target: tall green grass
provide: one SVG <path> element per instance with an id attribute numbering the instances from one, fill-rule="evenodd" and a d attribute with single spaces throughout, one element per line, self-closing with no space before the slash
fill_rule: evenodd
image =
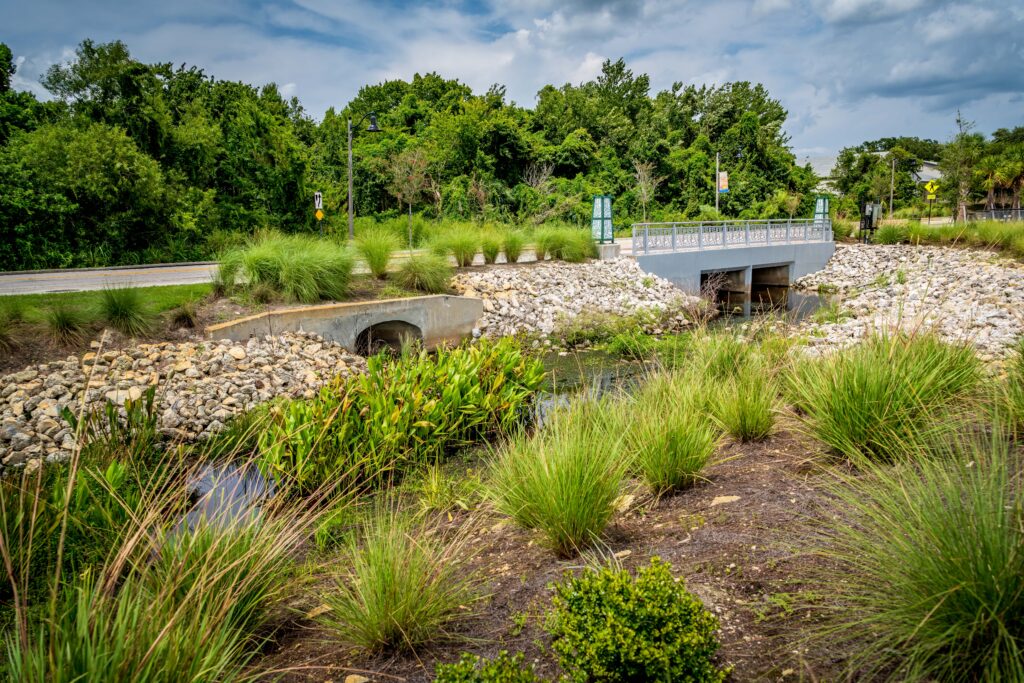
<path id="1" fill-rule="evenodd" d="M 509 263 L 516 263 L 520 260 L 525 244 L 525 239 L 520 231 L 510 230 L 504 234 L 503 245 L 506 261 Z"/>
<path id="2" fill-rule="evenodd" d="M 661 372 L 650 375 L 632 396 L 626 398 L 614 410 L 613 428 L 621 430 L 625 435 L 624 444 L 633 469 L 656 495 L 682 490 L 697 482 L 715 450 L 719 432 L 703 407 L 704 399 L 701 393 L 705 387 L 696 376 L 686 373 Z"/>
<path id="3" fill-rule="evenodd" d="M 981 376 L 980 363 L 969 345 L 949 345 L 930 334 L 907 335 L 873 335 L 855 347 L 799 364 L 790 378 L 788 391 L 808 430 L 836 453 L 857 462 L 864 460 L 892 462 L 912 451 L 920 452 L 957 426 L 977 389 Z"/>
<path id="4" fill-rule="evenodd" d="M 144 335 L 153 328 L 153 317 L 148 311 L 138 289 L 129 287 L 104 288 L 99 304 L 101 316 L 109 325 L 126 336 L 134 337 Z"/>
<path id="5" fill-rule="evenodd" d="M 346 247 L 326 240 L 300 235 L 282 235 L 269 232 L 247 247 L 230 251 L 221 257 L 218 278 L 224 287 L 231 288 L 240 283 L 249 287 L 267 285 L 292 300 L 303 303 L 311 303 L 321 300 L 342 300 L 348 295 L 355 259 Z"/>
<path id="6" fill-rule="evenodd" d="M 500 235 L 492 232 L 488 232 L 483 234 L 481 238 L 481 250 L 485 264 L 494 264 L 502 248 L 502 240 Z"/>
<path id="7" fill-rule="evenodd" d="M 399 241 L 393 232 L 380 228 L 363 232 L 356 240 L 356 247 L 359 253 L 366 262 L 368 267 L 375 278 L 382 279 L 386 277 L 389 264 L 393 254 L 399 248 Z"/>
<path id="8" fill-rule="evenodd" d="M 59 345 L 72 346 L 81 344 L 84 339 L 87 330 L 88 320 L 87 316 L 78 309 L 58 302 L 43 311 L 42 316 L 50 338 Z"/>
<path id="9" fill-rule="evenodd" d="M 1007 417 L 1011 431 L 1017 439 L 1024 439 L 1024 339 L 1020 339 L 1009 360 L 1005 385 L 1005 390 Z"/>
<path id="10" fill-rule="evenodd" d="M 480 244 L 480 239 L 477 232 L 469 228 L 462 227 L 452 230 L 440 240 L 447 253 L 453 257 L 459 267 L 468 267 L 472 265 Z"/>
<path id="11" fill-rule="evenodd" d="M 740 442 L 755 441 L 767 438 L 773 431 L 776 419 L 779 386 L 774 376 L 774 370 L 758 358 L 740 365 L 731 376 L 724 380 L 711 393 L 715 418 L 726 432 Z"/>
<path id="12" fill-rule="evenodd" d="M 561 557 L 572 556 L 596 541 L 615 512 L 615 504 L 628 462 L 624 454 L 621 434 L 613 434 L 605 425 L 607 412 L 611 407 L 606 399 L 579 400 L 549 415 L 542 429 L 532 436 L 521 433 L 514 437 L 493 456 L 490 494 L 498 509 L 524 527 L 540 531 L 546 543 Z"/>
<path id="13" fill-rule="evenodd" d="M 445 538 L 434 529 L 428 529 L 414 523 L 400 512 L 386 508 L 376 512 L 365 525 L 361 536 L 347 543 L 340 566 L 345 568 L 322 597 L 323 602 L 331 609 L 319 618 L 320 622 L 336 633 L 346 642 L 371 651 L 392 650 L 412 650 L 425 643 L 451 638 L 450 625 L 471 614 L 480 597 L 480 582 L 467 567 L 472 554 L 466 534 Z"/>
<path id="14" fill-rule="evenodd" d="M 589 231 L 573 228 L 572 227 L 538 227 L 534 232 L 534 243 L 538 262 L 548 257 L 554 260 L 563 260 L 569 262 L 581 262 L 594 256 L 597 250 Z"/>
<path id="15" fill-rule="evenodd" d="M 448 289 L 452 271 L 446 257 L 429 254 L 417 254 L 410 257 L 402 262 L 395 276 L 396 282 L 403 288 L 434 294 L 443 293 Z"/>
<path id="16" fill-rule="evenodd" d="M 857 680 L 972 681 L 1024 681 L 1024 499 L 1021 495 L 1019 456 L 998 440 L 980 444 L 959 438 L 949 442 L 932 457 L 893 467 L 872 465 L 858 477 L 844 477 L 833 491 L 839 509 L 821 529 L 819 552 L 828 566 L 818 578 L 820 593 L 830 597 L 825 610 L 828 624 L 818 635 L 833 656 L 845 652 L 849 657 L 849 675 Z"/>

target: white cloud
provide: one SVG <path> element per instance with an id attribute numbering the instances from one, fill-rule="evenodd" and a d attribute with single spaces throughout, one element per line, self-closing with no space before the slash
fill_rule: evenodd
<path id="1" fill-rule="evenodd" d="M 53 0 L 0 0 L 0 16 L 13 17 L 4 34 L 20 61 L 15 86 L 42 92 L 37 80 L 50 64 L 67 58 L 80 39 L 123 39 L 140 60 L 195 64 L 219 78 L 278 83 L 283 94 L 298 96 L 311 114 L 319 117 L 328 106 L 342 107 L 364 84 L 431 71 L 462 80 L 480 92 L 493 83 L 505 84 L 513 100 L 530 107 L 540 86 L 593 79 L 605 58 L 625 57 L 631 70 L 649 74 L 655 92 L 676 83 L 697 84 L 744 80 L 760 82 L 791 112 L 787 126 L 795 149 L 834 150 L 866 139 L 899 134 L 945 137 L 957 106 L 986 130 L 1022 123 L 1024 7 L 1001 0 L 675 0 L 486 0 L 489 4 L 468 12 L 459 1 L 404 6 L 366 0 L 184 0 L 174 3 L 152 0 L 70 4 Z"/>

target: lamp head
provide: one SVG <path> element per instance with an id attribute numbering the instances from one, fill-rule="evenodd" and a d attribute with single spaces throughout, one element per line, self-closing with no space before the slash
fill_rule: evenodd
<path id="1" fill-rule="evenodd" d="M 372 111 L 369 115 L 370 122 L 367 131 L 370 132 L 382 132 L 382 129 L 378 125 L 376 114 Z"/>

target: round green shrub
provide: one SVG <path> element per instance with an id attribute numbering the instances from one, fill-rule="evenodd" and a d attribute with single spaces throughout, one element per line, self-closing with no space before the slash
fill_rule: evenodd
<path id="1" fill-rule="evenodd" d="M 589 569 L 577 577 L 569 576 L 555 587 L 554 607 L 546 627 L 553 638 L 552 647 L 569 680 L 580 683 L 632 681 L 688 681 L 699 683 L 723 681 L 728 673 L 716 667 L 712 659 L 719 646 L 716 634 L 719 622 L 685 586 L 684 582 L 673 577 L 668 564 L 655 557 L 649 566 L 640 570 L 635 579 L 625 570 Z"/>
<path id="2" fill-rule="evenodd" d="M 436 669 L 434 683 L 541 683 L 542 679 L 538 677 L 531 666 L 524 666 L 524 655 L 520 653 L 512 656 L 506 651 L 501 651 L 496 659 L 489 660 L 467 653 L 463 654 L 458 662 L 453 664 L 439 664 Z"/>

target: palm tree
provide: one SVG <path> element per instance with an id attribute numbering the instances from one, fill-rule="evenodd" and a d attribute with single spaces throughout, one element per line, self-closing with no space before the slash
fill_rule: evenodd
<path id="1" fill-rule="evenodd" d="M 1012 196 L 1011 208 L 1015 210 L 1021 210 L 1021 195 L 1024 188 L 1024 144 L 1019 143 L 1008 146 L 1003 153 L 1000 174 L 1005 180 L 1007 187 L 1011 188 Z"/>
<path id="2" fill-rule="evenodd" d="M 1001 157 L 994 155 L 988 155 L 981 158 L 978 162 L 975 168 L 975 172 L 982 181 L 982 186 L 986 191 L 985 211 L 993 211 L 995 208 L 996 190 L 1002 186 L 1000 171 L 1002 170 L 1003 160 Z"/>

